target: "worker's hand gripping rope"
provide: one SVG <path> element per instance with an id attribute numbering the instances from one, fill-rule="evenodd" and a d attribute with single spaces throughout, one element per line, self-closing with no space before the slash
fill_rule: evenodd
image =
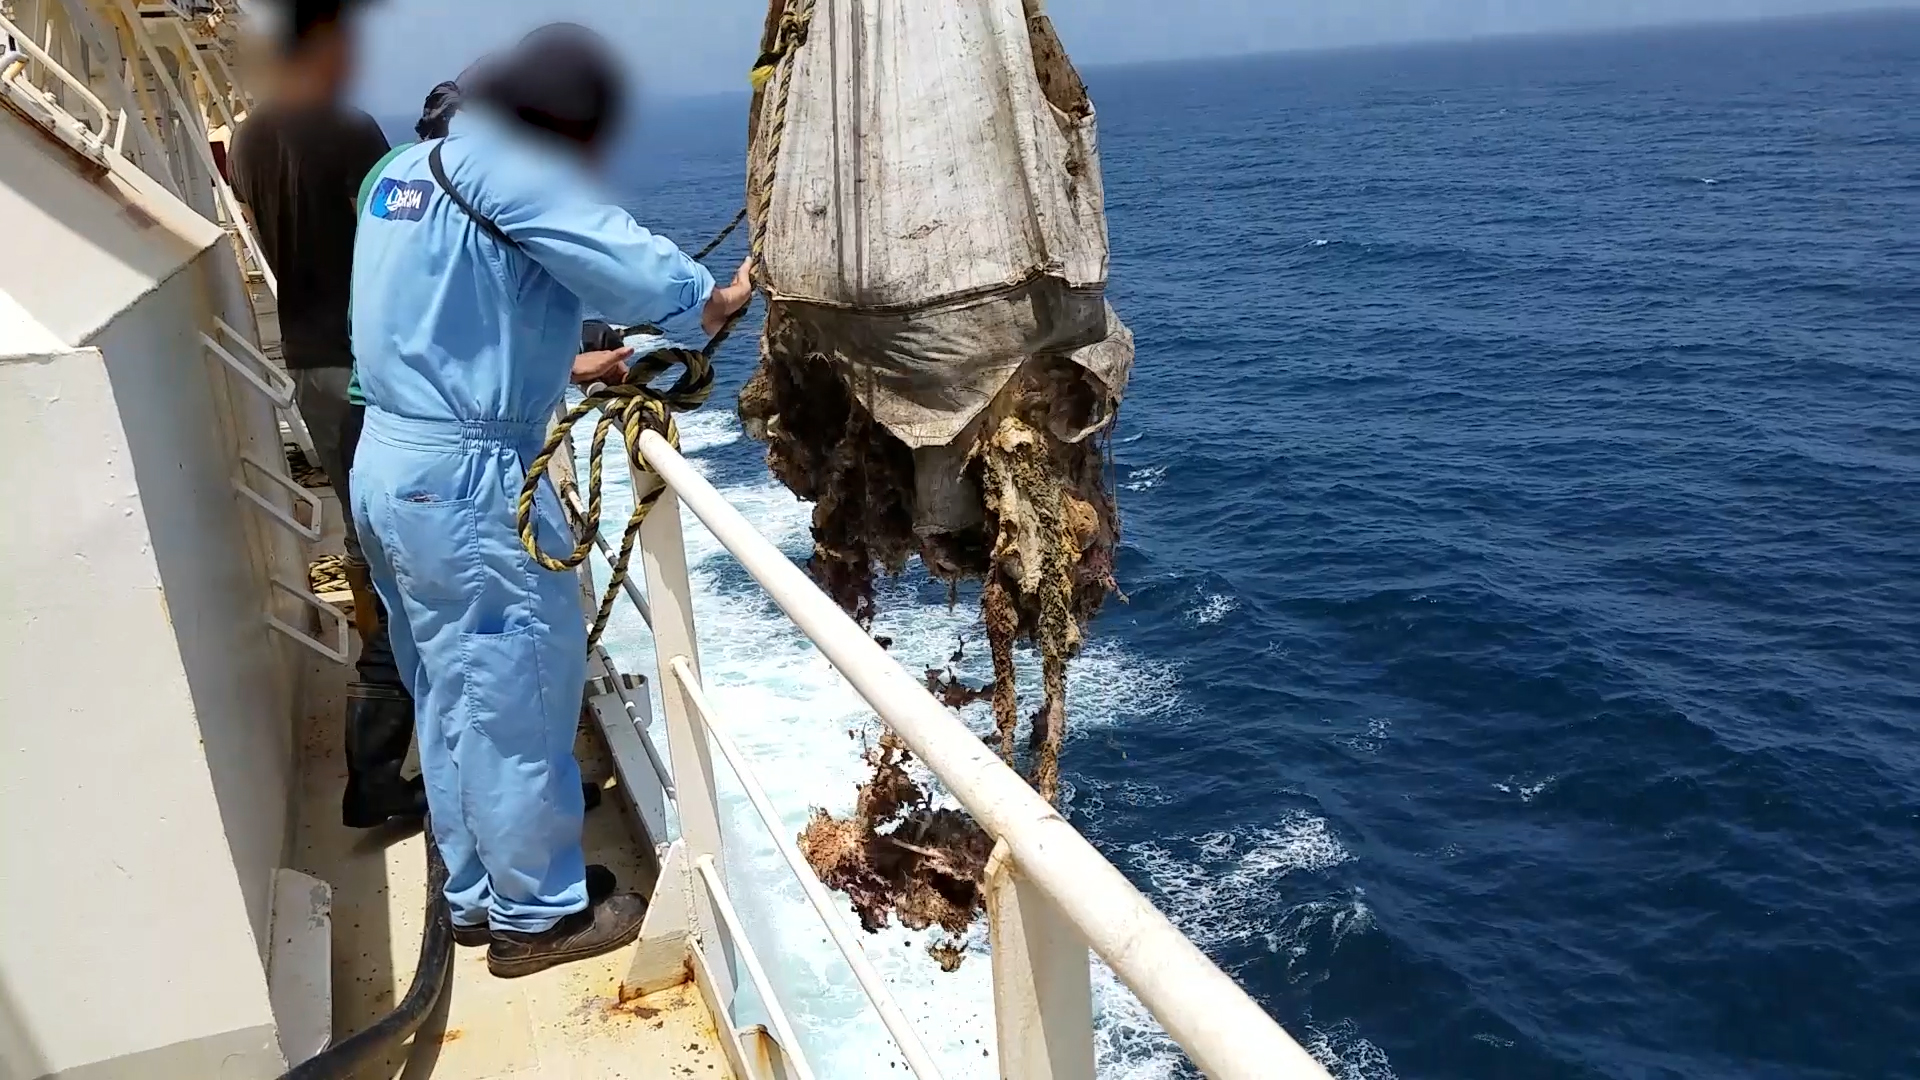
<path id="1" fill-rule="evenodd" d="M 745 295 L 703 349 L 669 348 L 652 351 L 631 365 L 622 383 L 597 388 L 562 416 L 528 470 L 517 506 L 517 526 L 523 546 L 539 565 L 553 572 L 572 572 L 587 560 L 600 535 L 605 449 L 609 434 L 617 427 L 626 443 L 636 500 L 589 636 L 589 648 L 598 643 L 628 577 L 631 557 L 646 515 L 664 491 L 663 484 L 644 482 L 653 473 L 639 450 L 639 437 L 644 430 L 654 430 L 678 450 L 679 442 L 674 413 L 694 410 L 705 404 L 713 391 L 714 377 L 711 358 L 731 334 L 750 305 L 751 295 Z M 601 413 L 590 445 L 588 495 L 585 517 L 573 531 L 575 547 L 560 558 L 542 550 L 534 523 L 534 505 L 542 478 L 548 473 L 553 457 L 568 445 L 573 427 L 595 410 Z M 744 209 L 699 255 L 709 255 L 746 218 Z M 665 392 L 652 389 L 651 382 L 677 366 L 685 370 Z"/>

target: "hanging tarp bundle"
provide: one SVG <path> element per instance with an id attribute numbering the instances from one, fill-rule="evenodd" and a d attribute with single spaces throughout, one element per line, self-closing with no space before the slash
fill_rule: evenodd
<path id="1" fill-rule="evenodd" d="M 1025 637 L 1041 652 L 1045 701 L 1034 715 L 1028 775 L 1047 798 L 1055 798 L 1065 714 L 1065 668 L 1089 619 L 1110 591 L 1118 520 L 1106 479 L 1106 438 L 1133 364 L 1133 339 L 1106 303 L 1108 245 L 1093 106 L 1036 0 L 772 0 L 754 101 L 748 194 L 760 283 L 771 298 L 761 368 L 741 393 L 740 414 L 784 484 L 815 505 L 813 573 L 836 600 L 865 623 L 874 618 L 874 575 L 900 573 L 913 553 L 943 580 L 979 579 L 996 680 L 991 693 L 1004 757 L 1014 762 L 1020 713 L 1013 682 L 1014 641 Z M 854 822 L 818 816 L 804 839 L 822 877 L 851 891 L 871 927 L 890 905 L 908 924 L 963 928 L 972 915 L 969 887 L 986 855 L 903 790 L 898 746 L 873 754 L 877 771 Z M 968 692 L 929 673 L 951 701 Z M 955 898 L 944 915 L 934 894 Z"/>

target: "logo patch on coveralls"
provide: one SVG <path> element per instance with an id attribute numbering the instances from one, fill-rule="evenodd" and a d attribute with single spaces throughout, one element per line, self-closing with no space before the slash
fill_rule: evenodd
<path id="1" fill-rule="evenodd" d="M 373 217 L 391 220 L 416 221 L 423 217 L 435 185 L 428 180 L 405 181 L 381 179 L 368 202 Z"/>

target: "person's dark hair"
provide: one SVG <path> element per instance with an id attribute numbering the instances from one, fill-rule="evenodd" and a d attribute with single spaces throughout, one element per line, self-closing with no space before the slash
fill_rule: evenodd
<path id="1" fill-rule="evenodd" d="M 283 55 L 293 56 L 308 46 L 329 36 L 341 28 L 360 5 L 360 0 L 270 0 L 278 10 L 274 13 L 273 24 L 276 28 L 277 44 Z"/>
<path id="2" fill-rule="evenodd" d="M 426 99 L 421 116 L 415 126 L 416 135 L 421 141 L 443 138 L 447 135 L 451 120 L 461 102 L 462 93 L 459 83 L 447 80 L 435 86 Z"/>
<path id="3" fill-rule="evenodd" d="M 446 137 L 453 117 L 468 97 L 465 88 L 474 85 L 478 72 L 495 59 L 490 55 L 470 65 L 455 79 L 439 83 L 430 92 L 423 106 L 422 115 L 415 127 L 416 134 L 422 141 Z"/>
<path id="4" fill-rule="evenodd" d="M 461 79 L 464 101 L 481 102 L 507 117 L 582 146 L 595 147 L 616 129 L 625 103 L 625 87 L 619 61 L 604 38 L 583 26 L 558 22 L 535 30 L 507 53 L 484 64 L 468 79 Z"/>

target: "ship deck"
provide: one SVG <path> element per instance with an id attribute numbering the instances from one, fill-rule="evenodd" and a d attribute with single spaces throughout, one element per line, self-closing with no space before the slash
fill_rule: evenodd
<path id="1" fill-rule="evenodd" d="M 701 991 L 693 982 L 624 1002 L 621 981 L 631 959 L 631 949 L 517 980 L 498 980 L 487 972 L 484 949 L 457 948 L 451 980 L 436 1009 L 410 1041 L 393 1049 L 385 1062 L 363 1072 L 357 1080 L 569 1080 L 676 1077 L 737 1080 Z M 339 824 L 339 808 L 346 775 L 342 733 L 344 697 L 352 669 L 314 657 L 306 672 L 300 737 L 301 769 L 294 838 L 295 867 L 332 885 L 332 1016 L 336 1041 L 371 1025 L 406 995 L 415 969 L 425 917 L 425 844 L 418 827 L 351 832 Z M 607 865 L 619 875 L 621 887 L 651 894 L 658 865 L 643 853 L 612 779 L 614 771 L 597 732 L 587 728 L 576 747 L 586 778 L 608 787 L 608 799 L 586 819 L 587 859 Z M 324 492 L 329 534 L 313 555 L 339 553 L 338 502 Z"/>

